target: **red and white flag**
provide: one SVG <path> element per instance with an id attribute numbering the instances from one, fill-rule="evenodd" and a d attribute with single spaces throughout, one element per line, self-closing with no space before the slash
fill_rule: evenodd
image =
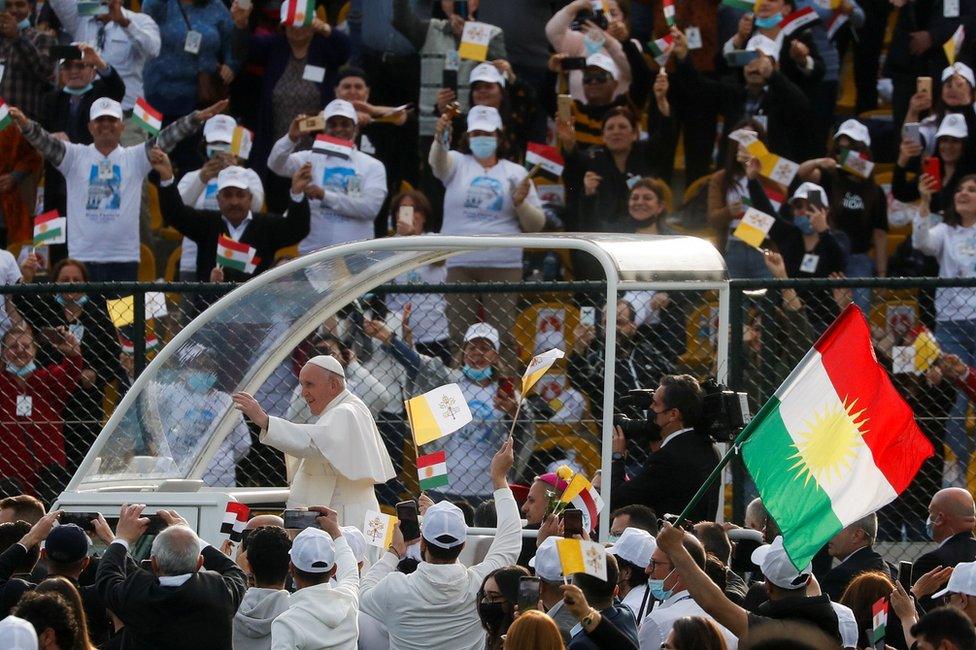
<path id="1" fill-rule="evenodd" d="M 355 145 L 352 141 L 334 137 L 320 133 L 313 144 L 313 151 L 323 154 L 336 156 L 347 159 L 350 158 Z"/>
<path id="2" fill-rule="evenodd" d="M 249 518 L 249 507 L 242 503 L 234 501 L 228 501 L 221 526 L 220 533 L 229 535 L 231 542 L 237 542 L 241 541 L 243 531 Z"/>
<path id="3" fill-rule="evenodd" d="M 780 33 L 784 35 L 790 35 L 803 28 L 819 20 L 819 16 L 812 7 L 809 6 L 798 11 L 794 11 L 784 18 L 780 25 Z"/>

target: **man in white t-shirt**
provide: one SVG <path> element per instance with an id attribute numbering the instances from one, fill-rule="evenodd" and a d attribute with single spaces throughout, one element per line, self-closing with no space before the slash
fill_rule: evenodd
<path id="1" fill-rule="evenodd" d="M 313 185 L 307 192 L 310 199 L 311 219 L 310 233 L 299 245 L 299 252 L 303 254 L 328 246 L 366 239 L 372 239 L 374 235 L 374 221 L 387 195 L 386 172 L 384 164 L 352 146 L 347 154 L 310 150 L 293 152 L 301 136 L 298 124 L 308 116 L 299 115 L 292 124 L 290 131 L 275 143 L 268 158 L 268 168 L 280 176 L 292 176 L 304 163 L 311 162 L 313 166 Z M 323 111 L 326 137 L 352 142 L 356 139 L 358 119 L 356 110 L 350 102 L 338 99 L 330 102 Z"/>
<path id="2" fill-rule="evenodd" d="M 151 169 L 148 154 L 154 145 L 169 151 L 181 140 L 195 132 L 201 124 L 227 107 L 226 100 L 183 117 L 161 131 L 155 140 L 131 147 L 121 147 L 120 142 L 124 128 L 122 106 L 116 101 L 103 96 L 91 104 L 89 130 L 93 138 L 93 144 L 83 145 L 63 141 L 53 136 L 15 107 L 10 107 L 10 116 L 19 127 L 26 140 L 64 175 L 67 191 L 67 240 L 69 257 L 85 262 L 91 282 L 136 281 L 140 257 L 139 217 L 143 182 Z"/>
<path id="3" fill-rule="evenodd" d="M 201 210 L 219 210 L 217 198 L 219 172 L 228 167 L 240 165 L 248 183 L 251 196 L 251 212 L 256 213 L 263 211 L 265 193 L 261 179 L 255 171 L 243 167 L 245 161 L 240 159 L 230 152 L 237 121 L 229 115 L 220 114 L 211 118 L 204 124 L 203 134 L 206 145 L 207 160 L 199 170 L 188 172 L 178 182 L 178 191 L 185 205 Z M 197 277 L 196 267 L 197 259 L 197 243 L 185 235 L 182 240 L 179 273 L 180 279 L 186 281 L 207 281 L 210 279 Z"/>

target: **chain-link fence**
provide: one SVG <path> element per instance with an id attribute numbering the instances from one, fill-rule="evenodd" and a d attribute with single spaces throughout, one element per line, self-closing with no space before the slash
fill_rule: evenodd
<path id="1" fill-rule="evenodd" d="M 403 411 L 403 400 L 445 382 L 460 384 L 475 421 L 421 453 L 443 448 L 447 452 L 450 482 L 439 490 L 476 504 L 492 493 L 485 483 L 491 455 L 512 426 L 513 393 L 531 356 L 557 346 L 567 352 L 524 401 L 515 430 L 519 452 L 516 473 L 521 482 L 564 463 L 592 476 L 600 468 L 603 376 L 604 284 L 531 282 L 503 284 L 384 284 L 332 316 L 317 319 L 310 293 L 307 310 L 281 307 L 273 291 L 251 303 L 252 313 L 218 319 L 196 333 L 193 344 L 183 344 L 125 413 L 139 426 L 119 426 L 98 471 L 129 478 L 182 477 L 196 470 L 208 486 L 281 486 L 287 484 L 289 468 L 281 453 L 258 442 L 258 433 L 230 410 L 230 393 L 255 378 L 250 369 L 257 358 L 281 358 L 257 385 L 256 398 L 269 413 L 297 422 L 315 421 L 298 390 L 298 372 L 305 360 L 318 353 L 333 354 L 345 363 L 348 388 L 371 408 L 398 475 L 379 492 L 388 505 L 417 490 L 416 452 Z M 3 342 L 4 368 L 0 401 L 0 493 L 30 492 L 51 503 L 77 468 L 135 376 L 194 317 L 233 287 L 209 284 L 54 285 L 40 284 L 4 288 L 10 320 Z M 728 385 L 748 392 L 754 410 L 769 397 L 842 307 L 852 300 L 865 300 L 878 354 L 938 451 L 906 493 L 880 513 L 880 540 L 921 542 L 929 498 L 941 486 L 970 484 L 972 408 L 941 362 L 927 358 L 934 345 L 972 365 L 976 348 L 976 280 L 889 280 L 732 281 Z M 615 405 L 632 388 L 654 388 L 662 374 L 687 372 L 701 379 L 715 374 L 720 305 L 715 291 L 621 292 L 618 301 Z M 726 491 L 726 515 L 740 521 L 753 488 L 735 461 L 732 486 Z M 469 326 L 486 320 L 498 329 L 498 352 L 463 340 Z M 310 320 L 300 338 L 281 343 L 275 333 L 302 319 Z M 647 453 L 647 440 L 631 439 L 630 465 L 636 470 Z M 934 344 L 918 345 L 919 332 L 931 332 Z M 617 407 L 625 416 L 642 417 L 644 413 Z M 80 360 L 72 353 L 72 339 L 80 341 Z M 210 444 L 213 458 L 200 460 Z M 390 333 L 405 346 L 390 345 Z"/>

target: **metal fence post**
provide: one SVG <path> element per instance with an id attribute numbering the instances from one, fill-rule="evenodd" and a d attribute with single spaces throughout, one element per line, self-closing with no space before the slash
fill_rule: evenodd
<path id="1" fill-rule="evenodd" d="M 133 333 L 132 337 L 133 347 L 134 377 L 138 377 L 144 369 L 146 364 L 146 331 L 145 290 L 139 289 L 133 293 Z"/>
<path id="2" fill-rule="evenodd" d="M 729 326 L 731 330 L 729 340 L 729 367 L 728 384 L 734 390 L 746 390 L 743 385 L 744 363 L 744 344 L 743 339 L 744 311 L 745 307 L 742 289 L 738 287 L 735 281 L 730 281 L 729 292 L 730 305 L 729 310 Z M 745 475 L 741 461 L 735 457 L 730 464 L 732 478 L 733 492 L 732 505 L 733 521 L 742 522 L 745 510 L 744 495 Z"/>

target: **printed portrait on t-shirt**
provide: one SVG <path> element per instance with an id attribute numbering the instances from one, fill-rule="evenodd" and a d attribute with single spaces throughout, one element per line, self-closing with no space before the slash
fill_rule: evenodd
<path id="1" fill-rule="evenodd" d="M 88 212 L 101 212 L 118 211 L 121 206 L 121 169 L 119 165 L 112 165 L 112 178 L 103 177 L 100 173 L 98 165 L 91 165 L 86 208 Z"/>
<path id="2" fill-rule="evenodd" d="M 347 167 L 328 167 L 324 169 L 323 176 L 322 186 L 324 190 L 339 193 L 346 193 L 350 179 L 355 175 L 355 170 Z"/>
<path id="3" fill-rule="evenodd" d="M 502 185 L 499 180 L 486 176 L 479 176 L 473 180 L 466 194 L 464 205 L 464 209 L 470 209 L 499 212 L 503 206 L 504 196 L 502 190 Z"/>
<path id="4" fill-rule="evenodd" d="M 219 205 L 217 199 L 218 185 L 216 181 L 212 180 L 206 185 L 204 196 L 204 200 L 202 208 L 208 210 L 215 210 L 219 209 Z"/>
<path id="5" fill-rule="evenodd" d="M 976 235 L 971 235 L 968 237 L 959 239 L 956 241 L 955 252 L 956 257 L 960 259 L 964 263 L 976 260 Z"/>

